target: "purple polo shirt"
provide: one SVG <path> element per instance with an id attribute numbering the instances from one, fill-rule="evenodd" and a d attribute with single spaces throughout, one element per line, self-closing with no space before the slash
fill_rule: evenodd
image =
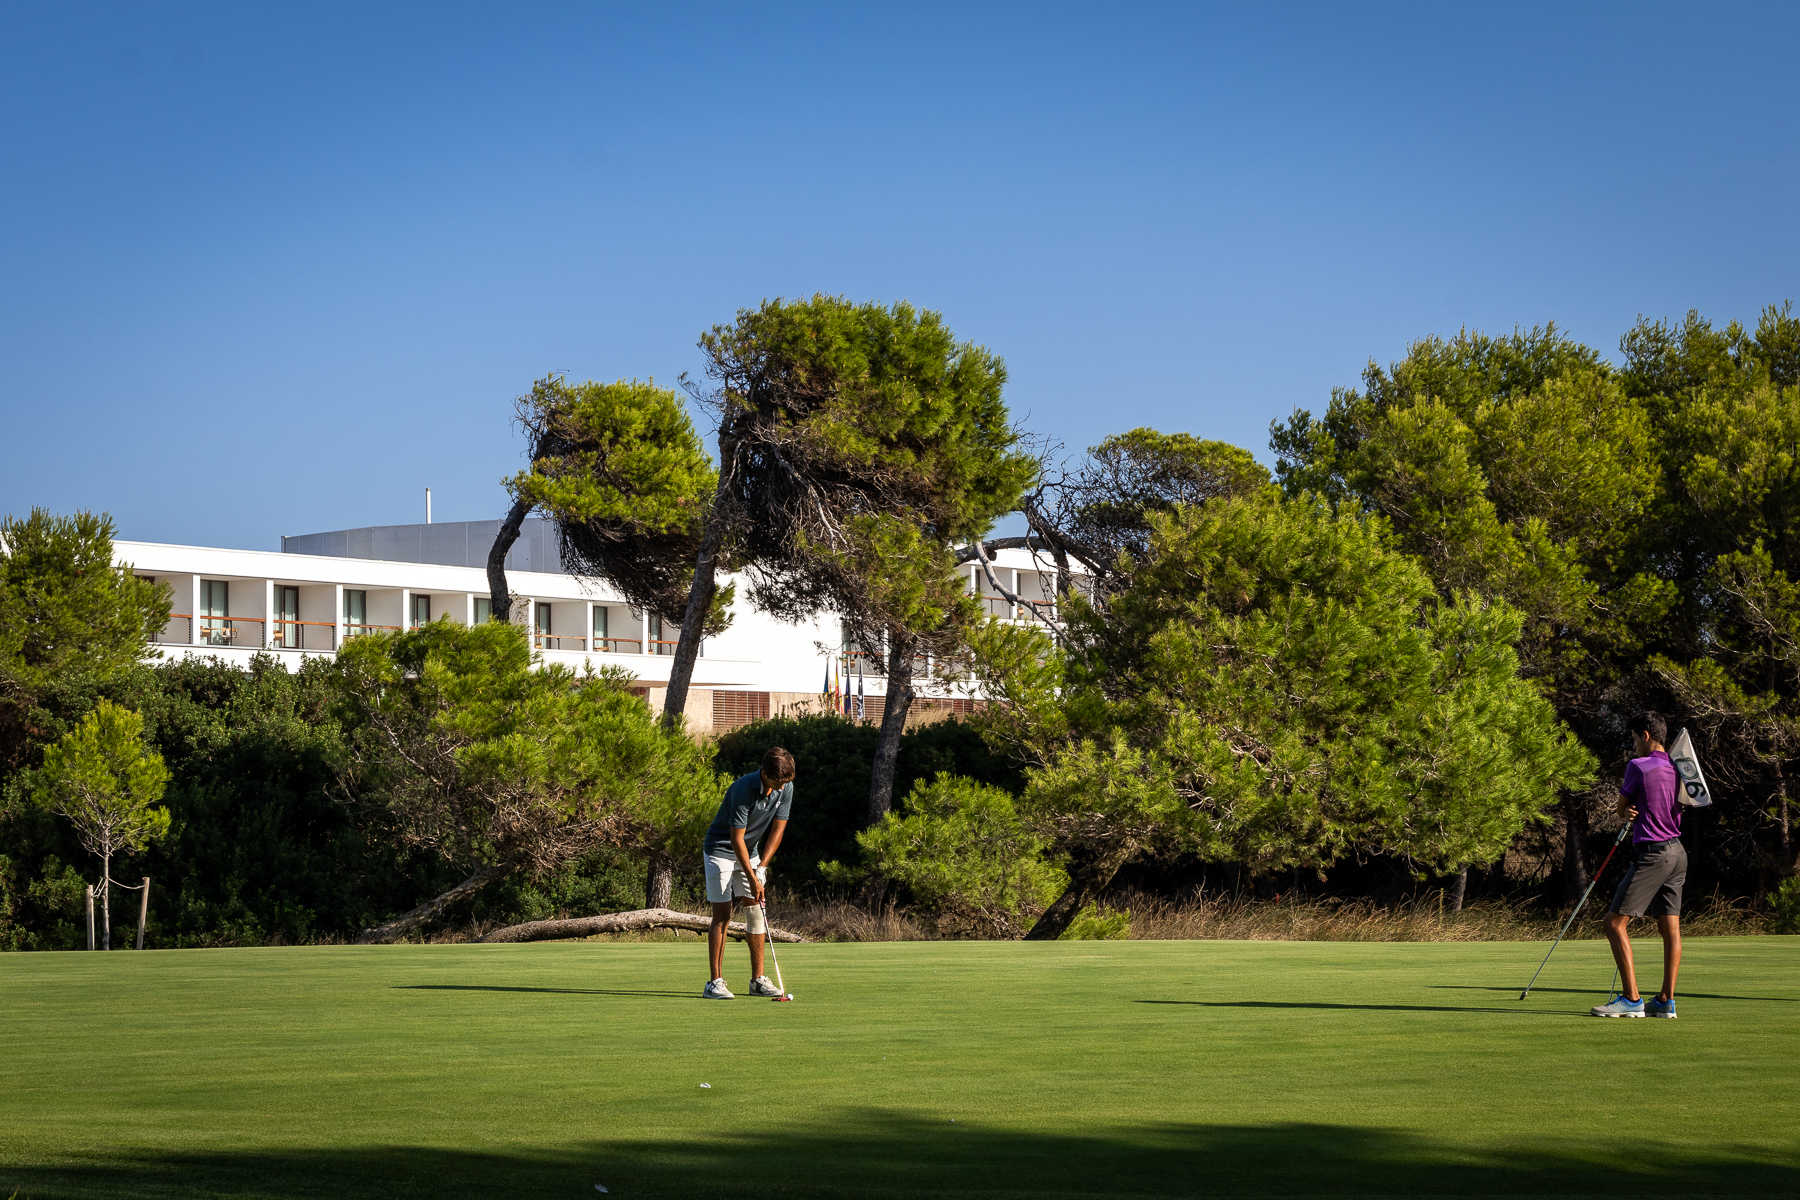
<path id="1" fill-rule="evenodd" d="M 1634 826 L 1633 843 L 1664 841 L 1680 837 L 1680 806 L 1677 800 L 1679 779 L 1667 753 L 1660 750 L 1628 762 L 1619 791 L 1638 811 Z"/>

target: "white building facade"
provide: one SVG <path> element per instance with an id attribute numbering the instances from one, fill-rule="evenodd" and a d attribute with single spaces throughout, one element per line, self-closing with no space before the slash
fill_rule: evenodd
<path id="1" fill-rule="evenodd" d="M 128 541 L 115 541 L 115 559 L 138 575 L 171 589 L 171 619 L 153 638 L 152 652 L 164 657 L 204 656 L 246 666 L 255 654 L 270 654 L 293 667 L 310 657 L 328 656 L 357 635 L 413 628 L 438 619 L 468 626 L 488 619 L 489 591 L 484 562 L 495 521 L 431 526 L 395 526 L 285 538 L 283 551 L 253 551 Z M 835 615 L 802 625 L 777 621 L 747 604 L 741 581 L 730 628 L 702 643 L 686 708 L 691 731 L 720 733 L 765 716 L 823 710 L 822 690 L 833 672 L 842 694 L 861 698 L 861 720 L 879 722 L 886 696 L 885 659 L 848 644 Z M 661 708 L 679 628 L 629 606 L 606 582 L 565 573 L 543 523 L 533 522 L 508 562 L 507 583 L 516 600 L 514 619 L 525 627 L 543 662 L 624 669 L 650 705 Z M 1026 551 L 1007 550 L 993 556 L 1001 583 L 1016 595 L 1048 605 L 1055 593 L 1053 569 Z M 981 700 L 966 684 L 918 671 L 913 721 L 973 710 Z M 1038 619 L 996 594 L 978 565 L 962 569 L 990 616 L 1015 620 Z M 321 546 L 349 551 L 338 555 L 295 551 Z M 378 553 L 404 554 L 406 559 L 370 557 Z"/>

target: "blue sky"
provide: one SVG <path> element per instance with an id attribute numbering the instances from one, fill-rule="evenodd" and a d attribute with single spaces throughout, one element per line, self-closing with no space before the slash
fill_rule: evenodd
<path id="1" fill-rule="evenodd" d="M 1793 92 L 1800 17 L 1790 5 L 828 5 L 129 5 L 7 4 L 0 15 L 0 511 L 105 509 L 131 539 L 272 548 L 281 534 L 420 519 L 427 485 L 439 520 L 497 517 L 522 452 L 509 405 L 537 376 L 675 378 L 700 367 L 696 336 L 766 297 L 828 293 L 927 306 L 1007 360 L 1013 413 L 1073 450 L 1137 424 L 1228 440 L 1267 458 L 1267 426 L 1428 334 L 1554 322 L 1609 354 L 1637 315 L 1753 320 L 1764 304 L 1800 297 L 1800 103 Z"/>

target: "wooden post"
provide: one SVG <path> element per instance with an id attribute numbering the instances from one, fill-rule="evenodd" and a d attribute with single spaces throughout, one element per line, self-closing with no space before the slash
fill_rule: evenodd
<path id="1" fill-rule="evenodd" d="M 90 951 L 95 949 L 95 924 L 94 889 L 92 885 L 87 885 L 85 890 L 87 935 L 87 947 Z"/>
<path id="2" fill-rule="evenodd" d="M 140 904 L 140 909 L 135 948 L 141 951 L 144 947 L 145 928 L 147 921 L 148 898 L 150 882 L 150 877 L 142 877 Z"/>

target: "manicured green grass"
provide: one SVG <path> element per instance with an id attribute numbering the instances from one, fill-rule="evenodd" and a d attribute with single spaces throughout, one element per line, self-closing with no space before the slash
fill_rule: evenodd
<path id="1" fill-rule="evenodd" d="M 770 1196 L 1559 1195 L 1789 1195 L 1800 1193 L 1800 938 L 1691 939 L 1678 1022 L 1591 1020 L 1610 974 L 1600 943 L 1565 944 L 1526 1002 L 1517 994 L 1544 951 L 1541 944 L 1154 943 L 805 945 L 781 951 L 794 1003 L 700 1001 L 704 950 L 696 944 L 582 944 L 12 955 L 0 961 L 0 1196 L 406 1197 L 549 1196 Z M 743 950 L 731 947 L 728 976 L 742 985 Z M 1640 941 L 1640 958 L 1657 970 L 1660 949 Z"/>

